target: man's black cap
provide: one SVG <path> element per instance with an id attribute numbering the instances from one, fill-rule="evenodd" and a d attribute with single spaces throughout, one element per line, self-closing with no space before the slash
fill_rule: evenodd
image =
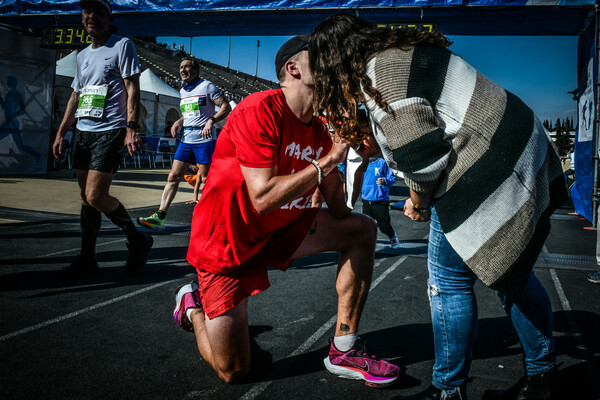
<path id="1" fill-rule="evenodd" d="M 108 10 L 110 16 L 111 14 L 112 16 L 112 7 L 109 1 L 110 0 L 80 0 L 82 1 L 78 1 L 78 5 L 83 9 L 85 4 L 96 3 L 103 6 Z"/>
<path id="2" fill-rule="evenodd" d="M 292 38 L 282 45 L 277 54 L 275 60 L 276 74 L 278 75 L 281 69 L 290 58 L 301 51 L 308 49 L 308 46 L 310 35 L 307 34 L 303 35 L 299 35 Z"/>

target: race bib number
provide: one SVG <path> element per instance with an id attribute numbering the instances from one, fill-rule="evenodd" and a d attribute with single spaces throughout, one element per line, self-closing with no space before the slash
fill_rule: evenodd
<path id="1" fill-rule="evenodd" d="M 100 86 L 90 85 L 82 89 L 79 98 L 78 108 L 75 114 L 75 118 L 87 117 L 96 118 L 100 118 L 103 116 L 106 98 L 108 90 L 108 86 Z"/>
<path id="2" fill-rule="evenodd" d="M 206 97 L 202 96 L 198 97 L 196 96 L 194 97 L 185 98 L 181 100 L 180 105 L 181 112 L 184 118 L 201 117 L 200 106 L 205 105 L 206 101 Z"/>

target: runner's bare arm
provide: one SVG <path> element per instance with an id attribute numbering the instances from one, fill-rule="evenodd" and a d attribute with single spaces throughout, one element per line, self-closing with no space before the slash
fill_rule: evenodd
<path id="1" fill-rule="evenodd" d="M 218 122 L 225 118 L 232 111 L 231 106 L 227 101 L 224 96 L 220 96 L 214 100 L 214 103 L 219 107 L 220 107 L 218 111 L 216 112 L 214 116 L 215 122 Z"/>
<path id="2" fill-rule="evenodd" d="M 351 213 L 352 210 L 347 207 L 345 201 L 345 194 L 343 186 L 343 182 L 340 174 L 332 173 L 325 177 L 320 188 L 322 194 L 329 211 L 332 215 L 338 218 L 341 218 Z"/>
<path id="3" fill-rule="evenodd" d="M 278 176 L 276 167 L 268 168 L 255 168 L 240 166 L 247 185 L 250 198 L 255 209 L 261 214 L 265 214 L 270 212 L 301 196 L 317 184 L 318 178 L 318 171 L 312 164 L 292 175 Z M 329 153 L 318 160 L 323 176 L 326 177 L 323 181 L 324 183 L 329 177 L 326 176 L 345 158 L 348 147 L 348 142 L 338 141 L 334 145 Z"/>
<path id="4" fill-rule="evenodd" d="M 181 118 L 174 122 L 172 126 L 171 127 L 171 136 L 175 138 L 178 136 L 182 126 L 183 126 L 184 119 L 182 116 Z"/>
<path id="5" fill-rule="evenodd" d="M 203 137 L 207 138 L 212 135 L 212 129 L 215 123 L 223 119 L 230 113 L 231 109 L 230 105 L 222 95 L 214 100 L 215 105 L 220 107 L 213 117 L 213 119 L 209 119 L 205 125 L 202 133 Z"/>
<path id="6" fill-rule="evenodd" d="M 139 73 L 123 79 L 128 94 L 127 103 L 127 121 L 138 121 L 139 113 L 140 96 L 139 81 Z M 143 149 L 143 143 L 141 139 L 137 128 L 133 129 L 128 127 L 124 144 L 127 148 L 130 155 L 132 156 L 136 154 L 139 150 Z"/>
<path id="7" fill-rule="evenodd" d="M 56 159 L 60 158 L 64 153 L 63 145 L 64 141 L 65 134 L 75 121 L 75 113 L 77 109 L 79 100 L 79 93 L 73 91 L 70 97 L 66 107 L 65 114 L 62 121 L 57 133 L 55 140 L 53 144 L 53 154 Z"/>

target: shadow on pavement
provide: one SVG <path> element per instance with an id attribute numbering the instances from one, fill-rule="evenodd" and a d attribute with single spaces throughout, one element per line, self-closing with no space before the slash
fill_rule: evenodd
<path id="1" fill-rule="evenodd" d="M 149 264 L 136 275 L 132 277 L 123 274 L 123 266 L 113 267 L 102 266 L 110 261 L 124 264 L 127 257 L 127 250 L 119 251 L 112 251 L 97 253 L 97 259 L 100 266 L 100 276 L 66 280 L 55 277 L 56 272 L 66 266 L 73 260 L 73 256 L 60 256 L 56 257 L 13 260 L 3 260 L 2 264 L 16 263 L 25 265 L 46 264 L 57 264 L 61 266 L 53 270 L 31 270 L 5 274 L 0 281 L 0 292 L 39 290 L 49 289 L 49 291 L 39 293 L 31 297 L 46 297 L 71 292 L 83 292 L 91 290 L 96 290 L 100 287 L 111 288 L 132 285 L 150 284 L 178 278 L 196 271 L 191 266 L 181 265 L 185 260 L 187 247 L 153 248 L 148 259 Z M 86 288 L 81 285 L 88 285 Z"/>

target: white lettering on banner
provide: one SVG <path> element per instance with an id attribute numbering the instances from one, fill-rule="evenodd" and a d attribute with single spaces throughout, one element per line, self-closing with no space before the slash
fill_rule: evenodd
<path id="1" fill-rule="evenodd" d="M 577 138 L 578 142 L 582 142 L 591 141 L 593 138 L 593 123 L 595 116 L 595 105 L 593 89 L 594 84 L 593 77 L 593 59 L 590 59 L 587 67 L 587 85 L 584 93 L 580 96 L 578 104 L 579 110 L 578 109 L 579 115 L 578 114 L 579 128 Z"/>
<path id="2" fill-rule="evenodd" d="M 324 147 L 321 147 L 316 151 L 310 146 L 305 147 L 304 149 L 300 150 L 300 145 L 293 142 L 287 146 L 285 150 L 284 154 L 288 155 L 292 157 L 310 162 L 312 158 L 313 159 L 319 159 Z"/>

